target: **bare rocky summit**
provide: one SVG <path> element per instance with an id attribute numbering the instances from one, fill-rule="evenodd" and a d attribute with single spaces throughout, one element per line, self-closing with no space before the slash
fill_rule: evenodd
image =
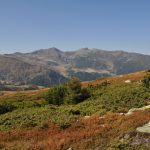
<path id="1" fill-rule="evenodd" d="M 47 49 L 42 49 L 29 53 L 19 53 L 0 55 L 0 80 L 8 81 L 10 82 L 24 84 L 34 84 L 47 86 L 61 83 L 65 81 L 72 76 L 78 76 L 82 81 L 93 80 L 97 78 L 122 74 L 149 69 L 150 67 L 150 56 L 136 53 L 130 53 L 122 51 L 107 51 L 98 49 L 94 49 L 84 48 L 74 51 L 69 51 L 65 52 L 56 48 L 51 48 Z"/>

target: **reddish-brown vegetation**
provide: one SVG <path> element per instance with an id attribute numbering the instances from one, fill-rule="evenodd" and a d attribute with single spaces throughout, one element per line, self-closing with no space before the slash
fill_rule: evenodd
<path id="1" fill-rule="evenodd" d="M 124 75 L 114 76 L 116 77 L 111 77 L 101 78 L 96 80 L 85 82 L 82 83 L 82 86 L 85 87 L 89 85 L 95 85 L 100 84 L 106 81 L 108 81 L 110 83 L 121 83 L 127 80 L 129 80 L 133 81 L 133 82 L 142 80 L 143 78 L 146 74 L 146 73 L 145 71 L 141 71 L 141 72 L 132 73 Z"/>
<path id="2" fill-rule="evenodd" d="M 104 116 L 105 117 L 100 117 L 96 115 L 89 118 L 82 118 L 79 120 L 74 121 L 70 127 L 66 129 L 62 129 L 56 125 L 50 122 L 47 122 L 42 125 L 41 128 L 20 129 L 16 129 L 8 132 L 1 132 L 0 135 L 0 144 L 1 144 L 5 145 L 8 149 L 15 145 L 26 148 L 35 149 L 49 149 L 53 150 L 62 149 L 66 149 L 70 147 L 72 147 L 75 149 L 84 149 L 100 147 L 106 147 L 110 145 L 111 144 L 110 142 L 114 141 L 126 134 L 135 131 L 136 128 L 146 123 L 150 120 L 150 112 L 146 111 L 139 111 L 127 116 L 114 113 L 109 113 Z"/>

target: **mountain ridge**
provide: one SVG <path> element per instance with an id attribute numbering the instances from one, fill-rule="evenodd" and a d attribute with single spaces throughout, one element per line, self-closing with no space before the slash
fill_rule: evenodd
<path id="1" fill-rule="evenodd" d="M 58 84 L 64 82 L 72 76 L 78 76 L 82 81 L 93 80 L 102 77 L 130 73 L 138 71 L 145 70 L 150 68 L 150 55 L 146 55 L 138 53 L 128 52 L 120 50 L 113 51 L 109 51 L 93 48 L 91 49 L 86 47 L 75 51 L 63 51 L 57 48 L 53 47 L 52 48 L 44 49 L 37 50 L 29 53 L 22 53 L 18 52 L 11 54 L 6 54 L 0 55 L 0 63 L 1 61 L 0 70 L 0 80 L 5 80 L 10 81 L 15 83 L 20 81 L 20 84 L 34 84 L 47 86 L 49 85 Z M 14 70 L 10 69 L 14 67 Z"/>

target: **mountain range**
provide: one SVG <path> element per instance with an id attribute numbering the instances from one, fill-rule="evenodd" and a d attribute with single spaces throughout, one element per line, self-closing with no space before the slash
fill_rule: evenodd
<path id="1" fill-rule="evenodd" d="M 84 48 L 74 51 L 70 51 L 64 52 L 54 47 L 47 49 L 42 49 L 29 53 L 22 53 L 16 52 L 18 53 L 0 55 L 0 80 L 10 82 L 14 84 L 34 84 L 38 85 L 47 86 L 61 83 L 67 81 L 71 76 L 75 76 L 79 77 L 83 81 L 92 80 L 103 77 L 123 74 L 128 73 L 149 69 L 150 67 L 150 56 L 136 53 L 131 53 L 123 51 L 109 51 L 93 48 L 95 49 Z"/>

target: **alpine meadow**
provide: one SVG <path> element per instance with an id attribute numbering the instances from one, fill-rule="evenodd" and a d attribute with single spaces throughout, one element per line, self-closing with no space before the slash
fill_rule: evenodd
<path id="1" fill-rule="evenodd" d="M 150 51 L 150 47 L 149 43 L 150 39 L 150 1 L 144 0 L 126 0 L 122 1 L 118 0 L 71 0 L 12 0 L 1 0 L 0 3 L 0 103 L 0 150 L 150 150 Z"/>

